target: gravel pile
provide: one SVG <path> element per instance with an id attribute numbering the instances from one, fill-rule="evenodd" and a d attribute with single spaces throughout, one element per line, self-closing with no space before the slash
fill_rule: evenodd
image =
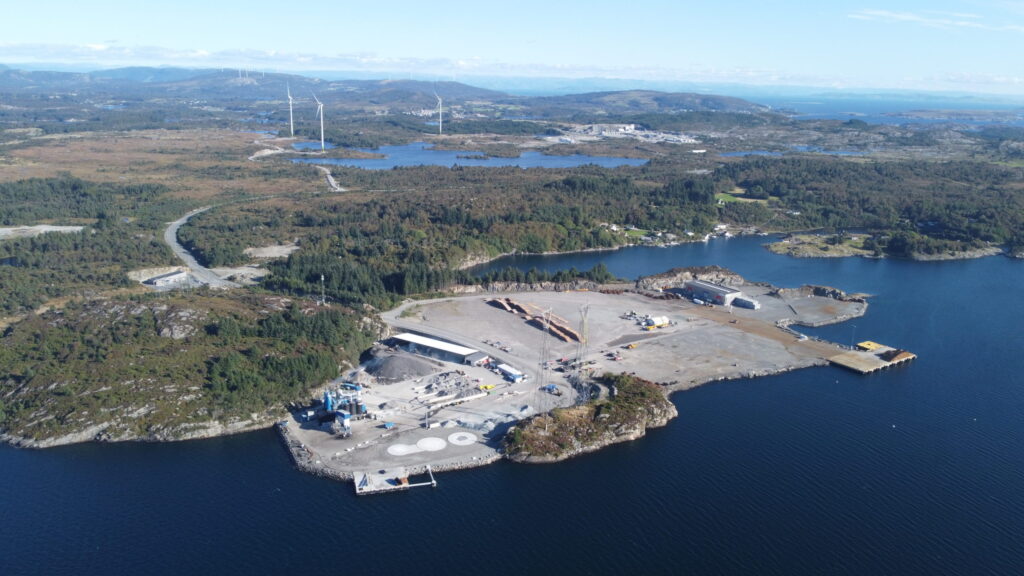
<path id="1" fill-rule="evenodd" d="M 370 361 L 366 366 L 366 372 L 372 375 L 382 383 L 392 383 L 404 380 L 424 377 L 436 372 L 442 365 L 427 359 L 409 354 L 403 354 L 399 353 L 380 356 Z"/>

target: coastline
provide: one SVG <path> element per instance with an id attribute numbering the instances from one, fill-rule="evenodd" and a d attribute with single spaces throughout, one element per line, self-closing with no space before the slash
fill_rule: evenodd
<path id="1" fill-rule="evenodd" d="M 895 257 L 848 245 L 829 245 L 824 242 L 824 236 L 811 232 L 790 232 L 787 236 L 765 244 L 765 249 L 774 254 L 798 258 L 835 258 L 858 257 L 869 259 L 891 259 Z M 952 251 L 936 254 L 912 253 L 910 257 L 900 259 L 915 261 L 943 261 L 975 259 L 1001 255 L 1011 258 L 1023 258 L 1024 254 L 1018 255 L 1011 254 L 1007 246 L 989 246 L 970 250 Z"/>
<path id="2" fill-rule="evenodd" d="M 638 350 L 623 352 L 623 361 L 596 366 L 597 373 L 633 374 L 657 385 L 660 396 L 671 405 L 671 414 L 663 410 L 657 418 L 642 419 L 643 426 L 633 425 L 568 445 L 566 454 L 520 458 L 503 451 L 508 432 L 502 432 L 502 446 L 494 446 L 497 436 L 471 454 L 460 456 L 439 455 L 430 465 L 434 472 L 483 466 L 502 459 L 528 463 L 549 463 L 596 451 L 608 446 L 643 438 L 647 429 L 666 425 L 677 414 L 670 397 L 677 392 L 720 381 L 774 375 L 810 367 L 827 365 L 830 357 L 848 348 L 801 334 L 789 327 L 793 325 L 818 326 L 846 321 L 864 315 L 869 305 L 863 298 L 820 287 L 782 290 L 779 297 L 765 304 L 771 317 L 756 321 L 746 313 L 733 316 L 721 308 L 711 309 L 637 290 L 609 293 L 592 290 L 581 292 L 537 292 L 526 289 L 507 293 L 518 301 L 541 307 L 575 306 L 575 298 L 584 297 L 603 310 L 602 319 L 591 316 L 592 330 L 601 322 L 602 342 L 591 342 L 593 357 L 606 355 L 602 348 L 618 350 L 631 342 L 641 343 Z M 478 325 L 466 325 L 467 318 L 486 326 L 487 334 L 500 334 L 503 342 L 524 342 L 536 333 L 519 318 L 483 303 L 479 292 L 420 301 L 410 301 L 384 313 L 382 318 L 397 330 L 439 335 L 463 346 L 479 346 Z M 293 437 L 314 438 L 306 432 L 292 434 L 292 420 L 277 429 L 297 468 L 313 474 L 340 480 L 352 480 L 352 470 L 390 468 L 399 464 L 413 475 L 425 472 L 425 466 L 385 457 L 370 465 L 353 463 L 340 443 L 304 446 Z M 685 381 L 673 380 L 673 368 L 689 365 L 691 360 L 683 358 L 668 362 L 654 362 L 653 358 L 667 358 L 666 350 L 692 340 L 712 339 L 711 348 L 723 346 L 726 357 L 741 348 L 752 355 L 749 360 L 716 361 L 714 365 L 691 366 L 685 370 Z M 693 318 L 667 331 L 637 333 L 619 318 L 616 310 L 628 309 L 675 310 Z M 357 438 L 377 444 L 414 444 L 430 431 L 405 429 L 400 436 L 387 439 L 376 431 Z M 525 351 L 502 358 L 530 373 L 533 360 L 526 360 Z M 833 309 L 839 300 L 846 304 L 824 317 L 808 307 L 821 306 Z M 416 317 L 401 314 L 407 306 L 420 307 Z M 519 418 L 510 425 L 517 428 L 538 415 Z M 772 291 L 767 285 L 745 284 L 752 290 Z M 621 327 L 604 334 L 609 320 Z M 792 316 L 776 323 L 777 314 Z M 708 274 L 722 273 L 720 269 L 706 270 Z M 453 430 L 473 431 L 477 429 L 457 427 Z M 674 332 L 687 339 L 677 341 Z M 461 419 L 470 413 L 460 409 Z M 552 350 L 558 356 L 568 351 Z M 539 370 L 529 378 L 540 378 Z M 524 343 L 512 346 L 518 351 Z M 384 446 L 376 447 L 379 455 Z"/>
<path id="3" fill-rule="evenodd" d="M 625 244 L 613 247 L 587 248 L 578 250 L 566 251 L 550 251 L 537 253 L 513 251 L 499 254 L 493 257 L 475 256 L 470 256 L 456 268 L 459 270 L 464 270 L 488 264 L 505 257 L 516 256 L 554 256 L 600 252 L 612 252 L 627 248 L 645 246 L 638 244 Z M 667 246 L 679 244 L 679 242 L 653 245 L 650 246 Z"/>
<path id="4" fill-rule="evenodd" d="M 89 442 L 102 443 L 119 443 L 128 442 L 151 443 L 179 442 L 208 439 L 252 432 L 269 428 L 275 424 L 276 418 L 268 418 L 254 422 L 249 420 L 226 424 L 214 421 L 199 427 L 193 427 L 192 431 L 171 436 L 158 434 L 140 435 L 129 435 L 114 437 L 105 436 L 105 431 L 110 426 L 106 423 L 91 426 L 81 431 L 65 435 L 42 439 L 41 440 L 12 434 L 8 431 L 0 432 L 0 441 L 13 447 L 27 449 L 45 449 Z"/>
<path id="5" fill-rule="evenodd" d="M 192 429 L 169 430 L 152 433 L 111 437 L 105 434 L 107 426 L 103 424 L 92 426 L 87 429 L 56 437 L 40 439 L 19 436 L 7 430 L 0 431 L 0 441 L 18 447 L 40 449 L 85 442 L 168 442 L 219 437 L 267 428 L 274 425 L 279 416 L 264 418 L 255 422 L 248 420 L 243 422 L 225 423 L 213 421 Z M 666 384 L 667 393 L 690 389 L 710 382 L 731 379 L 771 375 L 811 366 L 826 364 L 826 361 L 803 361 L 794 365 L 766 370 L 738 370 L 727 374 L 680 383 L 676 382 Z M 503 286 L 503 291 L 522 292 L 549 289 L 579 289 L 600 290 L 600 286 L 529 286 Z M 476 285 L 465 287 L 454 294 L 467 295 L 493 292 L 485 286 Z M 602 251 L 612 251 L 635 246 L 625 245 L 617 247 L 589 249 L 567 253 L 547 253 L 552 255 Z M 857 316 L 843 316 L 834 318 L 825 323 L 838 323 L 863 314 L 867 305 Z M 790 322 L 795 325 L 819 326 L 823 323 Z M 796 335 L 800 333 L 788 329 L 789 323 L 778 326 Z M 465 463 L 470 467 L 477 466 L 478 462 Z M 442 469 L 435 467 L 435 472 Z M 622 286 L 614 286 L 621 290 Z"/>
<path id="6" fill-rule="evenodd" d="M 594 248 L 566 251 L 550 251 L 539 253 L 532 253 L 512 251 L 499 254 L 492 257 L 479 256 L 470 256 L 457 266 L 457 270 L 466 270 L 489 264 L 506 257 L 515 256 L 558 256 L 599 252 L 612 252 L 633 248 L 656 247 L 670 247 L 684 244 L 706 242 L 702 239 L 680 240 L 655 244 L 624 244 L 613 247 Z M 1009 251 L 1006 246 L 993 246 L 979 249 L 934 255 L 915 253 L 906 260 L 917 261 L 943 261 L 975 259 L 1001 255 L 1013 259 L 1024 259 L 1024 252 L 1015 255 Z M 797 253 L 781 250 L 774 250 L 770 247 L 779 244 L 784 240 L 779 236 L 787 234 L 795 234 L 795 232 L 765 231 L 761 233 L 745 234 L 741 232 L 736 236 L 765 235 L 780 237 L 773 242 L 766 242 L 763 247 L 774 254 L 798 258 L 836 258 L 859 257 L 869 259 L 892 259 L 892 256 L 856 253 Z M 719 236 L 711 236 L 712 241 Z"/>
<path id="7" fill-rule="evenodd" d="M 106 425 L 101 424 L 82 431 L 54 438 L 38 440 L 20 437 L 7 433 L 0 435 L 0 441 L 20 447 L 41 449 L 50 447 L 91 441 L 112 442 L 134 441 L 139 442 L 154 442 L 177 441 L 218 437 L 262 429 L 275 425 L 281 419 L 280 415 L 255 421 L 249 420 L 225 425 L 217 422 L 209 422 L 205 426 L 187 431 L 179 430 L 170 434 L 153 434 L 110 438 L 102 436 Z M 752 378 L 778 374 L 808 367 L 824 365 L 829 362 L 819 356 L 803 354 L 798 357 L 792 357 L 781 363 L 777 360 L 765 366 L 756 367 L 736 365 L 699 378 L 691 372 L 689 380 L 680 382 L 663 378 L 662 389 L 667 398 L 676 392 L 690 389 L 712 382 L 742 378 Z M 293 446 L 288 449 L 297 468 L 310 473 L 342 480 L 350 479 L 351 474 L 344 474 L 316 462 L 315 458 L 307 457 L 298 451 L 302 448 Z M 863 315 L 867 309 L 867 303 L 859 298 L 860 304 L 853 314 L 837 314 L 829 317 L 823 321 L 813 322 L 796 318 L 777 323 L 775 327 L 799 338 L 804 337 L 788 326 L 793 325 L 817 326 L 840 322 Z M 495 453 L 488 457 L 478 457 L 454 463 L 433 465 L 433 471 L 438 472 L 451 469 L 470 468 L 490 463 L 505 457 L 500 453 Z M 717 312 L 697 307 L 689 312 L 707 320 Z M 423 304 L 423 300 L 401 305 L 382 314 L 396 316 L 403 307 L 410 304 Z M 631 440 L 636 438 L 624 437 L 586 450 L 592 451 L 609 444 Z M 519 290 L 512 290 L 511 294 L 536 293 L 525 287 Z M 653 303 L 652 294 L 645 298 L 638 292 L 634 296 Z M 448 296 L 439 300 L 449 300 L 460 296 Z M 466 298 L 475 294 L 466 294 Z M 628 369 L 625 364 L 621 369 Z"/>

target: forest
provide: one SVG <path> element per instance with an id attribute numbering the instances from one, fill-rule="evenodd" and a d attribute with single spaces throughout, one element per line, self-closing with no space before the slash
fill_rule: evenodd
<path id="1" fill-rule="evenodd" d="M 932 254 L 949 249 L 964 249 L 992 243 L 1008 245 L 1011 251 L 1024 247 L 1024 169 L 985 162 L 939 162 L 917 161 L 885 162 L 853 162 L 840 159 L 773 158 L 748 160 L 723 166 L 717 175 L 746 190 L 746 197 L 765 200 L 790 212 L 798 212 L 793 225 L 807 229 L 839 230 L 853 228 L 866 229 L 890 238 L 881 248 L 889 255 L 909 257 L 916 253 Z"/>
<path id="2" fill-rule="evenodd" d="M 0 240 L 0 428 L 42 437 L 110 417 L 125 435 L 156 437 L 207 421 L 272 416 L 357 360 L 380 334 L 374 311 L 467 284 L 593 281 L 616 281 L 604 266 L 555 273 L 509 269 L 477 274 L 470 265 L 510 253 L 564 252 L 699 238 L 720 222 L 765 231 L 869 232 L 865 247 L 879 255 L 910 258 L 998 245 L 1024 253 L 1024 130 L 1013 126 L 941 127 L 871 125 L 862 121 L 799 121 L 742 101 L 641 91 L 523 99 L 445 83 L 445 135 L 437 137 L 430 82 L 331 83 L 332 91 L 313 81 L 290 84 L 304 107 L 296 115 L 297 137 L 320 140 L 308 95 L 314 88 L 326 104 L 326 139 L 337 146 L 367 148 L 425 140 L 445 148 L 508 156 L 547 145 L 535 136 L 556 134 L 571 123 L 624 123 L 693 135 L 700 147 L 620 139 L 549 145 L 545 153 L 618 155 L 649 159 L 647 165 L 607 169 L 590 165 L 567 169 L 409 167 L 377 171 L 331 166 L 343 193 L 328 189 L 320 172 L 281 153 L 248 160 L 257 150 L 291 143 L 263 141 L 287 129 L 286 78 L 242 83 L 234 73 L 216 73 L 199 81 L 142 86 L 120 95 L 118 85 L 98 80 L 79 93 L 73 78 L 56 78 L 62 87 L 35 94 L 38 77 L 6 89 L 0 115 L 0 226 L 46 224 L 83 226 L 82 232 Z M 246 248 L 298 244 L 290 257 L 262 262 L 270 273 L 258 285 L 223 293 L 203 288 L 181 293 L 150 294 L 127 276 L 134 269 L 179 265 L 160 237 L 167 223 L 196 207 L 215 205 L 180 228 L 179 239 L 201 262 L 214 267 L 251 263 Z M 107 134 L 139 131 L 138 140 L 119 149 L 128 159 L 76 177 L 61 171 L 65 165 L 101 161 Z M 196 127 L 214 132 L 218 142 L 201 153 L 161 147 L 162 139 Z M 761 149 L 780 151 L 781 157 L 730 157 L 718 153 Z M 45 173 L 43 147 L 60 147 L 59 160 Z M 849 148 L 858 155 L 832 156 L 804 150 Z M 322 281 L 328 305 L 314 306 Z M 73 150 L 89 160 L 63 155 Z M 327 156 L 356 152 L 334 149 Z"/>
<path id="3" fill-rule="evenodd" d="M 32 315 L 3 334 L 0 343 L 0 427 L 14 428 L 27 437 L 38 438 L 111 421 L 110 435 L 159 436 L 212 420 L 230 421 L 268 410 L 279 417 L 285 404 L 304 399 L 310 387 L 337 376 L 340 366 L 352 366 L 376 337 L 375 329 L 352 310 L 332 307 L 317 309 L 273 301 L 259 295 L 215 296 L 201 293 L 188 295 L 148 294 L 121 300 L 71 301 L 56 318 Z M 137 410 L 146 411 L 146 418 L 139 420 L 122 416 Z M 254 312 L 268 307 L 279 311 Z"/>

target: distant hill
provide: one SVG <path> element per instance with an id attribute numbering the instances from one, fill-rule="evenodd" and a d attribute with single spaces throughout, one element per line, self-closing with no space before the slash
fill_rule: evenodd
<path id="1" fill-rule="evenodd" d="M 208 73 L 208 70 L 168 67 L 125 67 L 94 72 L 89 74 L 92 78 L 132 82 L 148 83 L 161 82 L 174 82 L 188 79 Z"/>
<path id="2" fill-rule="evenodd" d="M 213 99 L 285 99 L 288 86 L 296 99 L 310 100 L 314 94 L 325 102 L 335 100 L 358 105 L 375 104 L 409 104 L 431 106 L 436 104 L 435 93 L 447 101 L 490 100 L 511 97 L 506 94 L 454 82 L 430 82 L 410 80 L 352 80 L 332 81 L 297 75 L 242 72 L 232 69 L 221 70 L 169 68 L 130 67 L 86 73 L 28 71 L 0 68 L 0 91 L 20 93 L 57 93 L 64 92 L 89 93 L 111 97 L 174 97 Z"/>
<path id="3" fill-rule="evenodd" d="M 584 113 L 599 114 L 620 114 L 702 112 L 723 112 L 754 113 L 769 112 L 771 108 L 733 97 L 692 93 L 674 93 L 644 90 L 627 90 L 625 91 L 603 92 L 530 98 L 526 99 L 534 109 L 547 115 L 560 116 Z"/>
<path id="4" fill-rule="evenodd" d="M 207 69 L 127 67 L 86 73 L 18 70 L 0 67 L 0 92 L 28 94 L 73 94 L 93 98 L 124 99 L 171 99 L 217 101 L 234 105 L 258 101 L 286 101 L 287 88 L 298 101 L 311 101 L 314 95 L 335 109 L 376 107 L 391 108 L 431 108 L 436 106 L 436 93 L 449 105 L 475 102 L 514 105 L 521 109 L 521 115 L 539 118 L 570 118 L 576 116 L 625 116 L 641 114 L 672 114 L 691 111 L 706 112 L 762 113 L 770 111 L 768 107 L 737 98 L 704 94 L 663 92 L 650 90 L 629 90 L 540 97 L 518 96 L 455 82 L 433 82 L 413 80 L 326 80 L 319 78 L 287 74 L 243 72 L 233 69 Z"/>

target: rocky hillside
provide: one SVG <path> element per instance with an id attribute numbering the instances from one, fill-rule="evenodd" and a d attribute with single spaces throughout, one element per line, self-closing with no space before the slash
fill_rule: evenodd
<path id="1" fill-rule="evenodd" d="M 0 440 L 21 446 L 42 447 L 86 441 L 175 440 L 212 436 L 267 426 L 286 413 L 285 404 L 307 398 L 311 389 L 336 376 L 340 366 L 350 366 L 376 336 L 376 326 L 354 311 L 327 307 L 305 307 L 280 297 L 243 296 L 238 299 L 205 296 L 149 295 L 133 299 L 105 299 L 71 303 L 62 309 L 28 317 L 6 329 L 0 338 Z"/>
<path id="2" fill-rule="evenodd" d="M 636 282 L 637 289 L 644 290 L 656 290 L 666 286 L 681 286 L 684 282 L 696 279 L 728 286 L 739 286 L 746 283 L 742 277 L 734 272 L 725 268 L 717 266 L 703 266 L 701 267 L 675 268 L 663 273 L 639 278 Z"/>
<path id="3" fill-rule="evenodd" d="M 601 384 L 609 388 L 609 398 L 588 403 L 582 406 L 555 410 L 549 415 L 541 415 L 522 422 L 508 431 L 504 440 L 505 457 L 517 462 L 534 463 L 550 463 L 597 450 L 609 445 L 637 439 L 645 435 L 648 428 L 663 426 L 678 413 L 659 385 L 625 374 L 615 375 L 607 374 L 601 378 Z"/>

